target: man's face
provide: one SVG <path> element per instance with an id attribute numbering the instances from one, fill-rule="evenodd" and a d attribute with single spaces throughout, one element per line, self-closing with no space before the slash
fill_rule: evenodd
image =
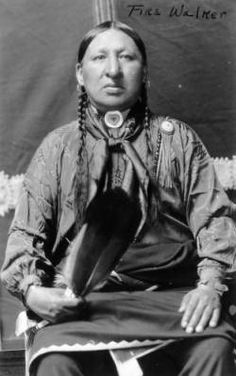
<path id="1" fill-rule="evenodd" d="M 137 100 L 140 94 L 142 84 L 145 74 L 141 53 L 133 40 L 127 35 L 121 31 L 114 29 L 110 29 L 96 36 L 90 44 L 87 49 L 81 65 L 77 66 L 77 79 L 80 85 L 84 86 L 92 104 L 101 111 L 118 110 L 124 110 L 132 106 Z"/>

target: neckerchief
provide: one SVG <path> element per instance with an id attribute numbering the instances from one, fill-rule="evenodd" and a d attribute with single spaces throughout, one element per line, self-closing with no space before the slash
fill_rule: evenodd
<path id="1" fill-rule="evenodd" d="M 82 191 L 86 191 L 85 187 L 87 186 L 86 199 L 86 208 L 99 191 L 104 191 L 107 189 L 108 173 L 108 161 L 110 154 L 114 151 L 114 146 L 120 148 L 125 155 L 125 168 L 123 180 L 120 187 L 132 198 L 136 194 L 139 201 L 142 213 L 142 218 L 136 236 L 139 234 L 147 218 L 148 200 L 148 187 L 150 182 L 149 173 L 146 167 L 131 142 L 136 139 L 143 129 L 143 117 L 140 111 L 131 110 L 119 131 L 119 135 L 112 136 L 104 123 L 102 114 L 96 113 L 90 105 L 87 110 L 86 123 L 86 129 L 96 140 L 92 153 L 91 160 L 84 160 L 84 164 L 90 170 L 86 174 L 88 181 L 83 183 L 83 187 Z M 80 196 L 80 202 L 84 200 Z M 87 152 L 85 155 L 88 157 Z"/>

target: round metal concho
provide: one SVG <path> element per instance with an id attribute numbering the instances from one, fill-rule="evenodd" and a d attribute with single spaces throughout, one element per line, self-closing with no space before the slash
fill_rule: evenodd
<path id="1" fill-rule="evenodd" d="M 123 119 L 122 113 L 119 111 L 110 111 L 105 114 L 104 119 L 106 125 L 111 128 L 118 128 L 122 125 L 124 120 Z"/>
<path id="2" fill-rule="evenodd" d="M 165 133 L 169 134 L 173 134 L 174 132 L 174 126 L 170 121 L 166 120 L 162 122 L 161 127 L 162 131 Z"/>

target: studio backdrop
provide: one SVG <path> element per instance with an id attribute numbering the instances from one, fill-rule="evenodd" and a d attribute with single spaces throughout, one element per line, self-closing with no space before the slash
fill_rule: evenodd
<path id="1" fill-rule="evenodd" d="M 44 136 L 53 129 L 71 121 L 76 117 L 77 100 L 75 74 L 76 55 L 79 43 L 85 32 L 97 23 L 110 19 L 116 19 L 125 22 L 136 29 L 142 37 L 147 47 L 150 79 L 149 100 L 151 109 L 162 115 L 166 115 L 181 119 L 197 131 L 213 157 L 224 158 L 216 161 L 225 174 L 226 188 L 236 189 L 235 177 L 236 131 L 236 108 L 235 104 L 236 92 L 236 4 L 235 0 L 147 0 L 143 1 L 121 0 L 0 0 L 0 202 L 0 265 L 3 261 L 8 229 L 13 215 L 19 189 L 23 175 L 32 156 Z M 22 347 L 22 340 L 16 338 L 14 332 L 14 324 L 17 314 L 23 307 L 0 286 L 0 329 L 2 349 Z"/>

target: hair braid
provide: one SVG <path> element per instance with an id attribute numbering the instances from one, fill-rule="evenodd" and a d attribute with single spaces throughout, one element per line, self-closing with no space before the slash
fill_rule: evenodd
<path id="1" fill-rule="evenodd" d="M 86 133 L 85 121 L 86 117 L 87 99 L 87 93 L 86 93 L 84 88 L 82 88 L 78 98 L 78 126 L 80 133 L 80 147 L 78 153 L 79 161 L 80 161 L 82 157 L 83 160 L 84 149 L 85 151 Z"/>
<path id="2" fill-rule="evenodd" d="M 87 98 L 87 94 L 83 87 L 79 93 L 78 100 L 78 127 L 80 134 L 80 139 L 78 153 L 77 166 L 77 170 L 75 180 L 74 202 L 74 206 L 76 221 L 76 233 L 81 228 L 84 217 L 87 200 L 88 188 L 88 170 L 86 154 L 87 153 L 86 146 L 86 131 L 85 122 L 86 118 Z"/>
<path id="3" fill-rule="evenodd" d="M 143 83 L 142 91 L 141 96 L 142 103 L 144 112 L 144 128 L 146 136 L 147 144 L 149 152 L 153 151 L 152 150 L 151 136 L 150 127 L 150 112 L 148 106 L 148 101 L 147 92 L 146 83 Z"/>

